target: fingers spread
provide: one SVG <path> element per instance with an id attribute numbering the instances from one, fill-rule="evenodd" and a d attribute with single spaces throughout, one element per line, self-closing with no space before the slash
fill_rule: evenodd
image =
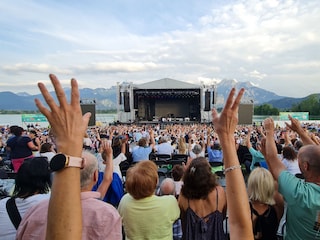
<path id="1" fill-rule="evenodd" d="M 245 90 L 243 89 L 245 88 L 241 88 L 236 98 L 233 103 L 232 108 L 234 110 L 238 108 L 240 101 L 243 95 Z"/>
<path id="2" fill-rule="evenodd" d="M 55 90 L 56 95 L 61 107 L 64 108 L 67 106 L 67 101 L 64 90 L 63 89 L 59 81 L 55 75 L 54 74 L 50 74 L 49 76 L 53 86 Z"/>
<path id="3" fill-rule="evenodd" d="M 51 112 L 43 105 L 39 99 L 35 99 L 35 103 L 37 107 L 42 114 L 46 116 L 47 120 L 49 117 Z"/>
<path id="4" fill-rule="evenodd" d="M 78 106 L 80 101 L 80 97 L 77 81 L 75 79 L 71 79 L 71 104 L 74 108 L 74 106 Z"/>
<path id="5" fill-rule="evenodd" d="M 50 108 L 52 110 L 56 109 L 58 107 L 55 102 L 53 98 L 49 92 L 48 91 L 44 84 L 40 82 L 39 84 L 38 82 L 38 87 L 41 93 L 44 98 L 44 99 Z"/>
<path id="6" fill-rule="evenodd" d="M 235 93 L 235 88 L 232 88 L 232 89 L 229 94 L 225 105 L 224 109 L 230 108 L 233 102 L 233 98 Z"/>

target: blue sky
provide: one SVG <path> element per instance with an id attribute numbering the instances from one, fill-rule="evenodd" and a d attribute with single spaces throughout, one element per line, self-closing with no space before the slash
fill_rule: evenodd
<path id="1" fill-rule="evenodd" d="M 48 82 L 48 73 L 55 73 L 65 86 L 69 86 L 70 78 L 75 77 L 78 81 L 81 88 L 108 88 L 124 81 L 139 84 L 167 77 L 196 84 L 217 82 L 223 79 L 235 79 L 239 81 L 249 81 L 258 86 L 282 96 L 301 97 L 320 92 L 320 0 L 314 0 L 267 0 L 242 0 L 236 1 L 226 0 L 204 1 L 192 0 L 135 0 L 97 1 L 81 0 L 76 1 L 58 0 L 0 0 L 0 91 L 25 92 L 33 94 L 39 93 L 35 83 L 40 81 Z"/>

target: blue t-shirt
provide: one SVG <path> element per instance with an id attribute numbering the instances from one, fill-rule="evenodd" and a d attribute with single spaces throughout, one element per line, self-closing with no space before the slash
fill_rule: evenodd
<path id="1" fill-rule="evenodd" d="M 138 162 L 144 160 L 148 160 L 149 158 L 149 154 L 151 153 L 152 149 L 150 146 L 144 147 L 139 146 L 139 147 L 133 150 L 132 154 L 133 162 Z"/>
<path id="2" fill-rule="evenodd" d="M 310 239 L 320 239 L 320 186 L 316 184 L 312 183 L 306 182 L 302 179 L 296 177 L 285 170 L 280 173 L 278 180 L 279 187 L 279 191 L 283 196 L 288 205 L 286 219 L 286 229 L 285 240 Z"/>
<path id="3" fill-rule="evenodd" d="M 211 149 L 211 147 L 207 147 L 208 156 L 209 162 L 222 162 L 223 158 L 223 154 L 222 150 L 215 149 Z"/>

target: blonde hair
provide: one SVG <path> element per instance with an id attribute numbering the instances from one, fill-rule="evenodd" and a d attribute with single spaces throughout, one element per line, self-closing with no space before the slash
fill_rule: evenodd
<path id="1" fill-rule="evenodd" d="M 275 189 L 275 184 L 272 175 L 268 170 L 264 168 L 258 167 L 253 170 L 250 174 L 248 180 L 248 196 L 250 201 L 258 201 L 258 202 L 270 205 L 274 205 L 275 203 L 274 197 Z"/>
<path id="2" fill-rule="evenodd" d="M 143 198 L 148 197 L 154 194 L 158 181 L 158 172 L 157 165 L 153 162 L 149 160 L 145 160 L 140 162 L 139 162 L 132 167 L 128 169 L 126 177 L 126 189 L 129 194 L 134 198 L 138 200 Z"/>
<path id="3" fill-rule="evenodd" d="M 181 136 L 178 141 L 178 149 L 180 154 L 186 154 L 187 150 L 186 142 L 184 137 L 182 136 Z"/>

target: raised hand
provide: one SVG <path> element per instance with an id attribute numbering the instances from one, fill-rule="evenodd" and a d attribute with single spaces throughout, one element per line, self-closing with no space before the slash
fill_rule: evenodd
<path id="1" fill-rule="evenodd" d="M 71 100 L 70 105 L 67 101 L 67 99 L 63 89 L 59 81 L 55 75 L 51 74 L 49 76 L 55 91 L 59 104 L 59 105 L 55 102 L 53 97 L 52 97 L 43 83 L 38 83 L 38 86 L 45 100 L 49 107 L 49 109 L 43 105 L 39 99 L 35 99 L 36 105 L 41 113 L 45 115 L 51 126 L 56 142 L 58 151 L 74 156 L 81 156 L 83 136 L 84 132 L 86 131 L 91 113 L 86 113 L 83 117 L 80 105 L 80 97 L 77 83 L 75 79 L 71 79 Z"/>
<path id="2" fill-rule="evenodd" d="M 238 123 L 238 110 L 241 98 L 244 92 L 244 91 L 243 87 L 239 92 L 235 99 L 234 98 L 235 92 L 235 88 L 233 88 L 230 93 L 227 99 L 226 104 L 221 113 L 219 117 L 219 115 L 215 108 L 212 111 L 213 122 L 215 129 L 219 136 L 228 135 L 232 134 L 232 137 Z"/>

